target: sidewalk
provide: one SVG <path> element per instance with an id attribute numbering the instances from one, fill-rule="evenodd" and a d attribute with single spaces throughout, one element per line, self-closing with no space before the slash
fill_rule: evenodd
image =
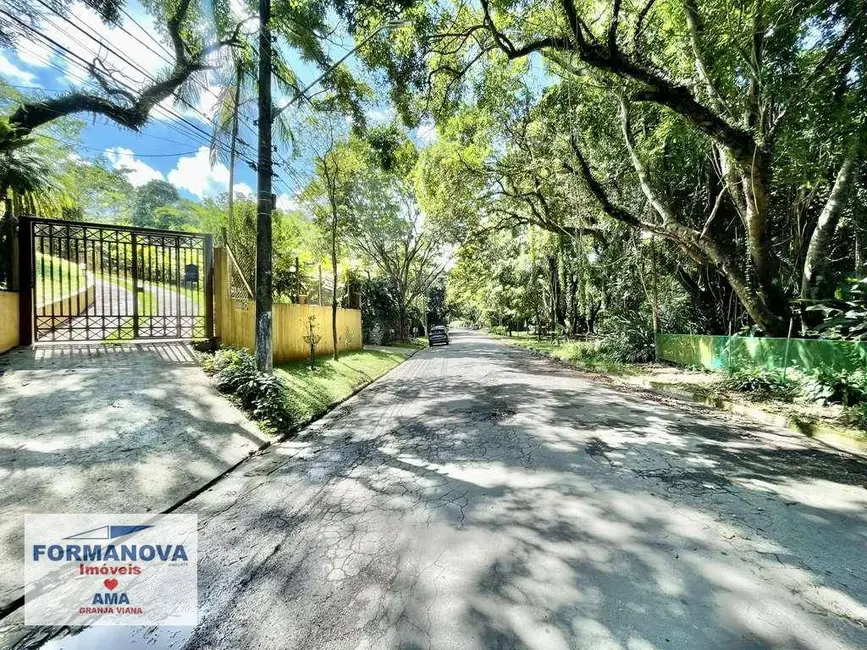
<path id="1" fill-rule="evenodd" d="M 20 348 L 0 356 L 0 564 L 0 610 L 7 608 L 23 595 L 23 517 L 24 513 L 105 512 L 162 512 L 262 447 L 268 439 L 215 389 L 196 362 L 188 343 L 153 344 L 69 345 L 32 349 Z"/>

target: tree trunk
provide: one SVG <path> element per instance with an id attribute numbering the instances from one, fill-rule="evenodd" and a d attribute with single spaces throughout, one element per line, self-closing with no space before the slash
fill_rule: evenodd
<path id="1" fill-rule="evenodd" d="M 406 308 L 403 300 L 400 300 L 398 306 L 399 330 L 399 339 L 403 341 L 407 340 Z"/>
<path id="2" fill-rule="evenodd" d="M 235 166 L 237 151 L 237 145 L 239 126 L 239 109 L 240 91 L 242 79 L 242 69 L 236 61 L 236 82 L 234 92 L 233 119 L 231 135 L 229 162 L 229 182 L 228 205 L 228 215 L 227 224 L 230 237 L 234 235 L 234 189 Z"/>
<path id="3" fill-rule="evenodd" d="M 838 172 L 833 187 L 820 215 L 809 244 L 804 264 L 801 286 L 801 298 L 814 300 L 819 297 L 822 281 L 827 270 L 839 219 L 849 189 L 853 184 L 857 159 L 857 150 L 853 146 L 846 156 Z"/>
<path id="4" fill-rule="evenodd" d="M 337 325 L 337 301 L 338 279 L 337 252 L 337 219 L 335 214 L 332 221 L 331 246 L 331 260 L 333 272 L 332 310 L 332 328 L 333 358 L 335 361 L 339 360 Z"/>
<path id="5" fill-rule="evenodd" d="M 271 35 L 269 27 L 270 13 L 270 0 L 259 0 L 260 28 L 259 38 L 258 103 L 259 116 L 258 129 L 257 223 L 256 275 L 255 300 L 256 304 L 255 345 L 257 368 L 260 372 L 271 372 L 273 368 L 272 315 L 272 119 L 271 76 Z"/>

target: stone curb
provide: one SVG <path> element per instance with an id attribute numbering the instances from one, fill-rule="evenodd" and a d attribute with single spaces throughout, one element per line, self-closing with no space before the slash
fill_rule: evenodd
<path id="1" fill-rule="evenodd" d="M 859 440 L 840 433 L 834 428 L 817 422 L 807 422 L 795 417 L 770 413 L 758 407 L 731 401 L 703 391 L 689 391 L 671 384 L 645 379 L 632 380 L 584 370 L 568 362 L 541 351 L 512 342 L 509 338 L 485 332 L 487 336 L 504 341 L 535 356 L 543 358 L 582 374 L 594 381 L 601 381 L 614 388 L 638 387 L 660 396 L 703 405 L 718 410 L 746 417 L 765 425 L 786 429 L 820 442 L 838 450 L 867 457 L 867 440 Z"/>
<path id="2" fill-rule="evenodd" d="M 625 383 L 636 385 L 658 394 L 708 406 L 723 411 L 747 417 L 762 424 L 790 430 L 844 451 L 863 455 L 867 453 L 867 440 L 858 440 L 841 433 L 834 428 L 819 422 L 809 422 L 793 416 L 771 413 L 759 407 L 732 401 L 704 391 L 689 391 L 664 382 L 644 379 Z"/>

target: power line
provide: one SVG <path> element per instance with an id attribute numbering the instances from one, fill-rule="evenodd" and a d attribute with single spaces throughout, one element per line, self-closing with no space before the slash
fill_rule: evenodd
<path id="1" fill-rule="evenodd" d="M 134 24 L 152 41 L 170 57 L 174 57 L 173 53 L 169 51 L 167 47 L 153 36 L 151 32 L 145 28 L 129 14 L 123 6 L 119 6 L 119 11 Z M 121 29 L 132 37 L 144 47 L 155 53 L 170 65 L 174 65 L 175 62 L 173 58 L 167 58 L 149 47 L 142 41 L 127 30 L 123 25 L 119 25 Z"/>
<path id="2" fill-rule="evenodd" d="M 19 20 L 7 12 L 0 10 L 3 13 L 25 28 L 37 35 L 59 51 L 62 57 L 91 74 L 90 64 L 77 54 L 54 39 L 35 28 Z M 212 144 L 211 134 L 176 112 L 163 106 L 158 106 L 156 110 L 161 110 L 184 123 L 188 131 L 179 131 L 187 136 L 197 139 L 210 148 Z M 142 73 L 153 82 L 157 81 L 150 73 L 135 64 L 125 57 L 106 45 L 102 40 L 90 34 L 64 17 L 60 16 L 67 22 L 96 42 Z M 116 82 L 134 94 L 139 91 L 120 79 Z M 70 37 L 78 45 L 88 52 L 98 56 L 94 51 L 76 39 Z M 200 111 L 181 98 L 182 102 L 201 115 L 208 121 L 210 119 Z M 250 163 L 242 153 L 235 153 L 238 158 Z M 213 141 L 213 145 L 219 150 L 220 142 Z M 56 28 L 56 24 L 49 20 L 49 24 Z M 42 0 L 36 0 L 46 6 Z M 191 134 L 188 130 L 193 129 Z"/>
<path id="3" fill-rule="evenodd" d="M 55 49 L 55 53 L 75 67 L 83 70 L 88 74 L 81 83 L 95 85 L 92 78 L 91 65 L 79 55 L 46 34 L 33 27 L 22 22 L 7 12 L 0 11 L 47 43 Z M 206 144 L 209 148 L 213 146 L 225 154 L 220 142 L 212 140 L 211 134 L 174 111 L 159 105 L 154 110 L 163 112 L 179 120 L 184 125 L 168 123 L 167 127 L 196 142 Z M 149 72 L 109 46 L 101 37 L 96 36 L 74 23 L 40 0 L 36 0 L 58 15 L 63 20 L 93 41 L 113 54 L 152 81 L 157 81 Z M 275 181 L 280 183 L 296 197 L 300 194 L 301 188 L 305 183 L 282 156 L 279 161 L 293 177 L 298 187 L 292 188 L 277 172 L 273 172 Z M 132 154 L 139 157 L 177 157 L 199 153 L 196 150 L 169 154 Z M 71 40 L 85 51 L 99 58 L 99 54 L 79 40 L 68 35 Z M 50 136 L 44 136 L 72 147 L 78 146 L 87 149 L 104 152 L 104 149 L 69 143 Z M 258 166 L 241 153 L 236 151 L 236 158 L 246 163 L 255 170 Z M 161 58 L 167 60 L 125 29 L 123 31 L 138 41 L 141 45 Z M 114 79 L 119 85 L 126 88 L 133 93 L 140 92 L 121 79 Z M 180 101 L 204 117 L 207 122 L 210 118 L 181 97 Z M 136 25 L 161 47 L 165 48 L 130 16 L 124 12 Z M 71 70 L 66 70 L 49 61 L 49 65 L 65 74 L 72 76 Z M 254 148 L 240 136 L 237 143 L 243 147 Z M 185 144 L 156 136 L 146 136 L 165 140 L 179 144 Z M 209 92 L 211 90 L 197 79 L 192 78 Z M 49 20 L 49 24 L 55 28 L 59 28 L 54 22 Z M 51 92 L 51 90 L 37 87 L 32 88 Z M 58 92 L 66 92 L 60 89 L 54 89 Z M 308 202 L 303 201 L 312 209 Z"/>
<path id="4" fill-rule="evenodd" d="M 45 134 L 39 134 L 39 137 L 46 138 L 73 148 L 82 148 L 101 152 L 106 154 L 110 152 L 114 155 L 127 156 L 138 158 L 152 158 L 175 157 L 196 154 L 198 151 L 189 151 L 173 153 L 148 154 L 144 153 L 132 152 L 128 153 L 120 151 L 111 151 L 111 148 L 107 149 L 98 147 L 94 147 L 77 143 L 73 143 Z M 114 149 L 119 149 L 119 146 Z"/>
<path id="5" fill-rule="evenodd" d="M 144 75 L 145 79 L 150 81 L 156 83 L 157 79 L 147 70 L 142 66 L 132 61 L 127 57 L 113 48 L 97 35 L 96 36 L 75 23 L 58 11 L 50 6 L 42 0 L 35 0 L 54 13 L 64 21 L 92 40 L 125 63 Z M 206 122 L 211 119 L 198 109 L 182 98 L 179 98 L 179 100 L 204 118 Z M 72 38 L 74 42 L 98 58 L 98 53 L 92 50 L 76 39 Z M 208 139 L 209 147 L 210 145 L 211 135 L 203 130 L 199 129 Z M 131 90 L 136 91 L 127 84 L 122 82 L 121 83 Z M 48 21 L 54 26 L 57 27 L 52 21 Z M 72 53 L 67 48 L 66 51 Z M 154 50 L 147 48 L 152 52 Z"/>

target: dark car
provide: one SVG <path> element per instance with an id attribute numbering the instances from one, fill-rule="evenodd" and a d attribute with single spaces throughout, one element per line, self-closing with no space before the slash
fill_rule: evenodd
<path id="1" fill-rule="evenodd" d="M 429 344 L 431 346 L 442 344 L 449 345 L 449 336 L 445 327 L 446 326 L 434 326 L 430 328 L 428 336 Z"/>

